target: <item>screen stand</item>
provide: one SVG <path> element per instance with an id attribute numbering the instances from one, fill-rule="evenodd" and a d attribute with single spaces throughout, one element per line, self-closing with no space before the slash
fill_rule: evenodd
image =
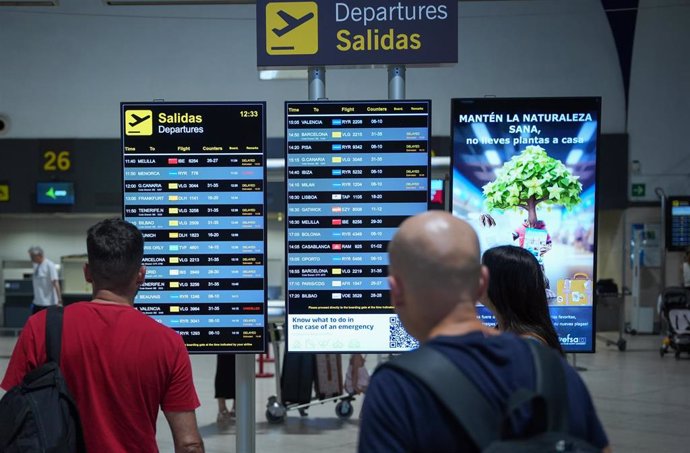
<path id="1" fill-rule="evenodd" d="M 326 86 L 325 75 L 326 69 L 322 66 L 313 66 L 308 68 L 308 80 L 309 100 L 319 100 L 326 99 Z"/>
<path id="2" fill-rule="evenodd" d="M 389 65 L 387 69 L 388 73 L 388 100 L 401 100 L 405 99 L 406 91 L 405 92 L 406 83 L 406 67 L 403 65 Z M 385 361 L 392 359 L 392 353 L 386 356 L 379 354 L 377 356 L 377 364 L 379 365 Z"/>
<path id="3" fill-rule="evenodd" d="M 405 90 L 405 83 L 406 67 L 403 65 L 395 66 L 397 65 L 388 66 L 388 100 L 404 100 L 406 95 Z"/>
<path id="4" fill-rule="evenodd" d="M 255 396 L 255 374 L 254 370 L 255 354 L 237 354 L 236 357 L 236 429 L 236 453 L 254 453 L 256 450 L 256 442 L 255 435 L 256 431 Z"/>
<path id="5" fill-rule="evenodd" d="M 661 205 L 661 236 L 659 239 L 661 246 L 659 247 L 660 251 L 660 268 L 659 291 L 659 295 L 662 295 L 666 286 L 666 248 L 667 240 L 666 235 L 667 229 L 666 220 L 666 210 L 667 208 L 666 203 L 667 199 L 665 191 L 660 187 L 655 188 L 655 193 L 659 198 Z"/>
<path id="6" fill-rule="evenodd" d="M 576 362 L 577 356 L 577 354 L 576 353 L 572 353 L 572 367 L 577 371 L 587 371 L 589 370 L 585 367 L 577 366 L 577 360 Z"/>

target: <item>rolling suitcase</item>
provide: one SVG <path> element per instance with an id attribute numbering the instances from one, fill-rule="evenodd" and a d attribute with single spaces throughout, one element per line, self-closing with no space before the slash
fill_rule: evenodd
<path id="1" fill-rule="evenodd" d="M 325 399 L 343 394 L 343 384 L 341 358 L 339 354 L 315 354 L 315 391 L 319 399 Z"/>
<path id="2" fill-rule="evenodd" d="M 314 354 L 304 353 L 285 353 L 281 377 L 281 386 L 282 400 L 283 404 L 294 403 L 302 404 L 311 402 L 312 387 L 314 375 Z"/>

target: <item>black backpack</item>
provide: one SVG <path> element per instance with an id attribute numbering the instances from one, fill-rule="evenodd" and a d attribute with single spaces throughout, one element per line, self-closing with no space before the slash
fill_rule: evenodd
<path id="1" fill-rule="evenodd" d="M 491 406 L 478 388 L 442 353 L 428 346 L 422 346 L 418 350 L 400 355 L 380 366 L 401 370 L 420 381 L 435 395 L 437 399 L 457 420 L 479 450 L 486 453 L 498 453 L 505 452 L 592 453 L 602 451 L 585 441 L 569 434 L 567 393 L 565 386 L 565 372 L 560 358 L 552 351 L 527 339 L 534 360 L 536 379 L 536 390 L 520 389 L 513 393 L 507 402 L 504 413 L 500 413 Z M 526 434 L 519 438 L 514 438 L 510 432 L 510 421 L 515 413 L 527 403 L 532 404 L 533 414 Z"/>
<path id="2" fill-rule="evenodd" d="M 26 374 L 22 382 L 7 392 L 0 401 L 0 453 L 85 453 L 82 429 L 76 405 L 59 368 L 63 312 L 62 307 L 54 306 L 47 309 L 46 318 L 46 344 L 47 362 Z"/>

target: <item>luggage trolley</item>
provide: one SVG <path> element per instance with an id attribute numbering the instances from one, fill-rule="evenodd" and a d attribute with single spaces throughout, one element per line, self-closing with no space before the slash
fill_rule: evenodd
<path id="1" fill-rule="evenodd" d="M 284 421 L 288 411 L 297 410 L 301 416 L 307 416 L 306 409 L 314 405 L 335 402 L 335 413 L 338 418 L 344 420 L 349 419 L 354 413 L 352 402 L 356 399 L 355 394 L 345 393 L 332 396 L 322 396 L 304 403 L 284 403 L 281 385 L 281 377 L 283 372 L 278 342 L 278 330 L 284 330 L 285 308 L 283 301 L 269 301 L 268 315 L 269 321 L 269 334 L 273 349 L 275 360 L 276 394 L 268 398 L 265 415 L 269 423 L 278 424 Z M 342 380 L 342 375 L 340 363 L 340 356 L 336 354 L 327 354 L 323 356 L 332 356 L 328 360 L 333 361 L 332 357 L 335 357 L 336 369 L 340 379 Z M 307 353 L 303 354 L 299 353 L 306 360 L 314 360 L 315 354 Z M 307 370 L 311 373 L 312 378 L 309 382 L 309 391 L 310 395 L 313 379 L 313 367 Z"/>
<path id="2" fill-rule="evenodd" d="M 598 333 L 595 337 L 605 342 L 606 346 L 616 346 L 620 352 L 624 352 L 627 347 L 627 342 L 623 335 L 626 329 L 624 304 L 625 296 L 632 294 L 627 288 L 623 287 L 623 291 L 619 293 L 617 285 L 611 280 L 600 280 L 597 284 L 597 288 L 598 302 L 605 306 L 615 306 L 618 313 L 618 338 L 614 340 Z"/>
<path id="3" fill-rule="evenodd" d="M 325 404 L 329 402 L 335 402 L 335 413 L 338 418 L 344 420 L 348 419 L 353 415 L 354 409 L 352 402 L 356 399 L 354 394 L 345 393 L 332 396 L 317 393 L 317 397 L 307 402 L 299 403 L 286 403 L 283 398 L 283 393 L 280 380 L 276 378 L 276 395 L 269 397 L 267 402 L 266 417 L 270 423 L 283 423 L 288 411 L 297 410 L 301 416 L 308 416 L 306 410 L 310 407 L 319 404 Z M 280 376 L 283 372 L 280 368 L 279 360 L 276 355 L 276 377 Z M 304 356 L 306 360 L 314 360 L 315 354 L 304 353 L 306 354 L 296 353 Z M 340 356 L 336 354 L 324 354 L 329 361 L 328 355 L 332 359 L 340 361 Z M 312 381 L 310 379 L 309 384 L 309 391 L 311 392 Z M 336 369 L 340 372 L 340 366 Z"/>

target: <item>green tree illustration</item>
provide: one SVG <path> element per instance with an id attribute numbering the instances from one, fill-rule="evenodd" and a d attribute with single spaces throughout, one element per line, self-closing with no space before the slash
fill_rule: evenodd
<path id="1" fill-rule="evenodd" d="M 578 181 L 579 177 L 572 174 L 561 161 L 548 156 L 545 150 L 539 146 L 528 146 L 525 150 L 512 158 L 496 171 L 497 178 L 483 186 L 483 192 L 486 198 L 486 205 L 488 210 L 499 209 L 503 210 L 521 208 L 527 211 L 529 227 L 535 228 L 538 222 L 536 207 L 541 203 L 552 205 L 562 205 L 568 210 L 581 202 L 580 195 L 583 185 Z"/>

